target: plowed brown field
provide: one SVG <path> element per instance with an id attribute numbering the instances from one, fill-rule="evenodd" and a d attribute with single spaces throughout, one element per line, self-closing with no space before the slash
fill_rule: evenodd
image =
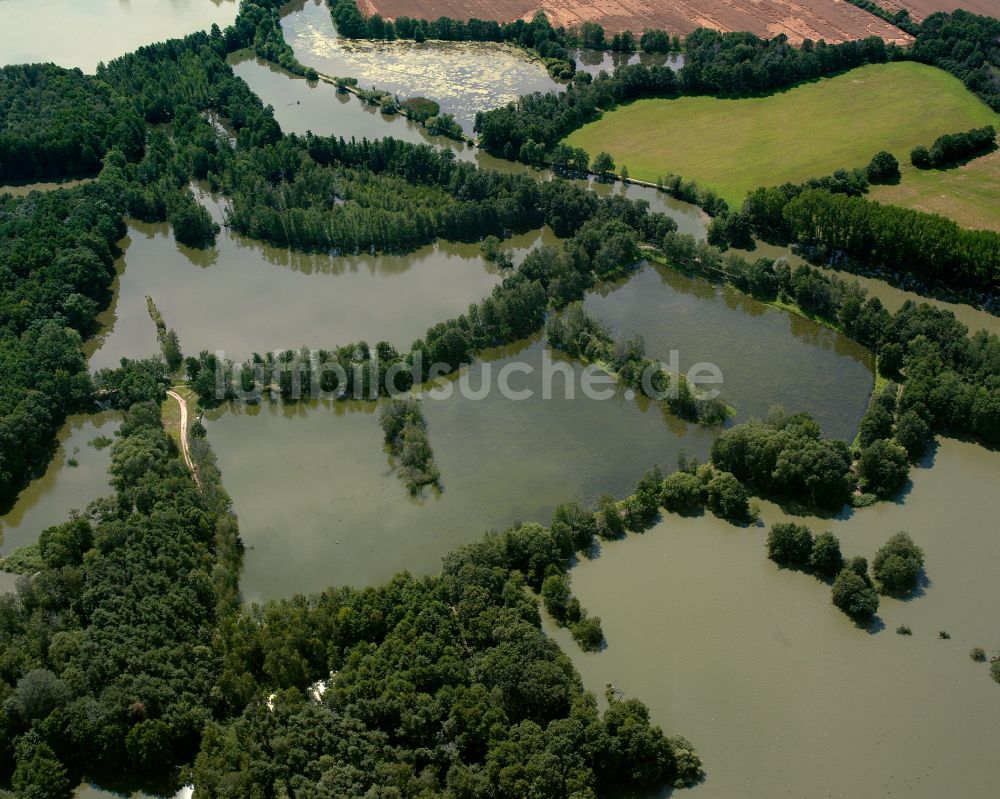
<path id="1" fill-rule="evenodd" d="M 751 31 L 767 38 L 784 32 L 796 44 L 805 38 L 837 42 L 877 35 L 889 41 L 905 42 L 910 39 L 904 32 L 843 0 L 359 0 L 359 8 L 367 15 L 377 12 L 388 18 L 403 16 L 430 19 L 439 17 L 511 20 L 530 17 L 541 8 L 555 25 L 569 27 L 588 21 L 599 23 L 610 33 L 631 30 L 638 33 L 647 27 L 658 27 L 673 33 L 687 33 L 698 27 L 710 27 L 725 31 Z M 902 0 L 908 3 L 934 4 L 935 0 Z M 987 4 L 995 0 L 951 0 Z"/>
<path id="2" fill-rule="evenodd" d="M 912 18 L 916 20 L 921 20 L 933 13 L 939 11 L 950 12 L 958 8 L 974 13 L 996 17 L 1000 15 L 1000 2 L 996 0 L 876 0 L 880 6 L 890 11 L 894 12 L 904 9 L 908 10 Z"/>

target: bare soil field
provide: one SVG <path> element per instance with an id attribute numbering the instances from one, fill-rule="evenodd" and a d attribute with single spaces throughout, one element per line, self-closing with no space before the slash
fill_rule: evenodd
<path id="1" fill-rule="evenodd" d="M 588 21 L 600 23 L 608 34 L 628 30 L 638 33 L 647 27 L 661 28 L 673 33 L 687 33 L 698 27 L 708 27 L 726 31 L 750 31 L 758 35 L 771 37 L 783 32 L 796 44 L 806 38 L 823 39 L 831 43 L 877 35 L 888 41 L 907 42 L 910 37 L 892 25 L 843 0 L 492 0 L 359 0 L 358 6 L 366 16 L 376 12 L 387 18 L 402 16 L 430 19 L 439 17 L 511 20 L 530 17 L 539 9 L 544 9 L 553 25 L 569 27 Z M 931 5 L 944 0 L 902 0 L 902 2 Z M 950 0 L 956 2 L 988 4 L 996 0 Z"/>
<path id="2" fill-rule="evenodd" d="M 910 12 L 912 18 L 919 21 L 938 11 L 950 12 L 958 8 L 974 13 L 989 16 L 1000 16 L 1000 4 L 995 0 L 876 0 L 880 6 L 892 12 L 896 12 L 905 9 Z"/>

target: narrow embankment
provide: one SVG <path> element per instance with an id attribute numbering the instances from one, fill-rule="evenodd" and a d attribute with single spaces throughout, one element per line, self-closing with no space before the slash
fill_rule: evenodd
<path id="1" fill-rule="evenodd" d="M 180 440 L 182 456 L 186 464 L 192 473 L 197 484 L 201 488 L 201 481 L 198 473 L 194 465 L 189 452 L 189 441 L 188 412 L 186 400 L 178 393 L 172 389 L 168 389 L 167 394 L 178 402 L 180 409 Z"/>

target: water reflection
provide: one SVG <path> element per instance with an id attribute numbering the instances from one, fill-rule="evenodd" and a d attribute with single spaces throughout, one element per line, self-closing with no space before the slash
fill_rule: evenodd
<path id="1" fill-rule="evenodd" d="M 0 517 L 0 556 L 8 554 L 16 548 L 35 541 L 42 530 L 67 520 L 72 509 L 83 511 L 92 500 L 111 493 L 108 471 L 110 464 L 110 446 L 94 446 L 97 437 L 112 438 L 120 425 L 120 415 L 114 412 L 104 412 L 99 414 L 70 416 L 58 434 L 55 452 L 43 475 L 30 483 L 18 496 L 15 504 Z"/>
<path id="2" fill-rule="evenodd" d="M 407 347 L 431 325 L 464 312 L 469 304 L 489 294 L 501 275 L 481 257 L 478 245 L 438 242 L 406 255 L 333 256 L 299 253 L 272 247 L 223 231 L 215 247 L 203 252 L 177 245 L 165 224 L 130 223 L 119 264 L 112 305 L 100 316 L 103 332 L 86 345 L 92 369 L 117 365 L 120 357 L 147 357 L 159 352 L 154 329 L 146 308 L 146 296 L 152 296 L 167 323 L 177 331 L 185 353 L 224 350 L 227 356 L 240 361 L 252 352 L 304 346 L 337 346 L 359 340 L 387 340 L 399 347 Z M 539 237 L 538 233 L 515 240 L 527 247 Z M 218 215 L 219 206 L 208 204 Z"/>
<path id="3" fill-rule="evenodd" d="M 675 71 L 679 71 L 684 65 L 684 54 L 676 53 L 665 54 L 636 52 L 628 53 L 602 51 L 586 48 L 578 48 L 571 51 L 571 54 L 576 61 L 578 71 L 583 71 L 595 77 L 602 71 L 612 73 L 621 66 L 632 64 L 642 64 L 646 66 L 668 66 Z"/>
<path id="4" fill-rule="evenodd" d="M 684 365 L 703 361 L 716 364 L 724 374 L 723 397 L 738 410 L 737 422 L 765 415 L 772 405 L 780 404 L 790 411 L 807 411 L 818 419 L 826 435 L 853 440 L 873 386 L 873 358 L 867 349 L 844 336 L 811 321 L 764 304 L 728 286 L 721 287 L 702 279 L 695 279 L 656 264 L 648 264 L 628 280 L 609 285 L 588 296 L 585 305 L 590 313 L 610 326 L 616 339 L 642 335 L 649 355 L 667 361 L 671 350 L 678 350 Z"/>
<path id="5" fill-rule="evenodd" d="M 712 432 L 674 420 L 672 429 L 665 424 L 661 407 L 628 400 L 620 390 L 609 400 L 565 399 L 558 381 L 553 400 L 541 399 L 540 374 L 516 377 L 517 388 L 533 387 L 535 398 L 521 402 L 504 399 L 496 390 L 480 401 L 467 400 L 457 391 L 447 400 L 423 400 L 431 444 L 442 475 L 443 493 L 411 500 L 389 465 L 374 403 L 320 403 L 274 404 L 217 412 L 207 419 L 209 434 L 240 520 L 241 534 L 248 546 L 241 583 L 244 598 L 254 600 L 317 590 L 332 584 L 373 585 L 404 569 L 419 575 L 438 571 L 441 556 L 454 547 L 519 520 L 545 519 L 557 503 L 572 501 L 594 502 L 603 492 L 626 493 L 653 462 L 671 467 L 681 449 L 702 459 L 707 455 Z M 483 356 L 496 373 L 514 359 L 539 364 L 543 345 L 537 338 Z M 583 367 L 570 364 L 577 380 Z"/>

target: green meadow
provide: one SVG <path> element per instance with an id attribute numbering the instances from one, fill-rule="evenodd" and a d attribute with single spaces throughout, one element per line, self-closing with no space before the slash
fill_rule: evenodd
<path id="1" fill-rule="evenodd" d="M 865 66 L 835 77 L 805 84 L 765 97 L 733 100 L 704 97 L 640 100 L 618 108 L 567 136 L 567 144 L 587 150 L 592 157 L 604 149 L 615 158 L 617 170 L 626 165 L 632 178 L 653 182 L 670 172 L 714 190 L 738 208 L 747 191 L 759 186 L 795 182 L 831 173 L 834 169 L 864 166 L 878 150 L 889 150 L 904 164 L 909 164 L 909 151 L 918 144 L 930 145 L 937 136 L 990 124 L 1000 125 L 1000 118 L 951 75 L 939 69 L 910 61 Z"/>

